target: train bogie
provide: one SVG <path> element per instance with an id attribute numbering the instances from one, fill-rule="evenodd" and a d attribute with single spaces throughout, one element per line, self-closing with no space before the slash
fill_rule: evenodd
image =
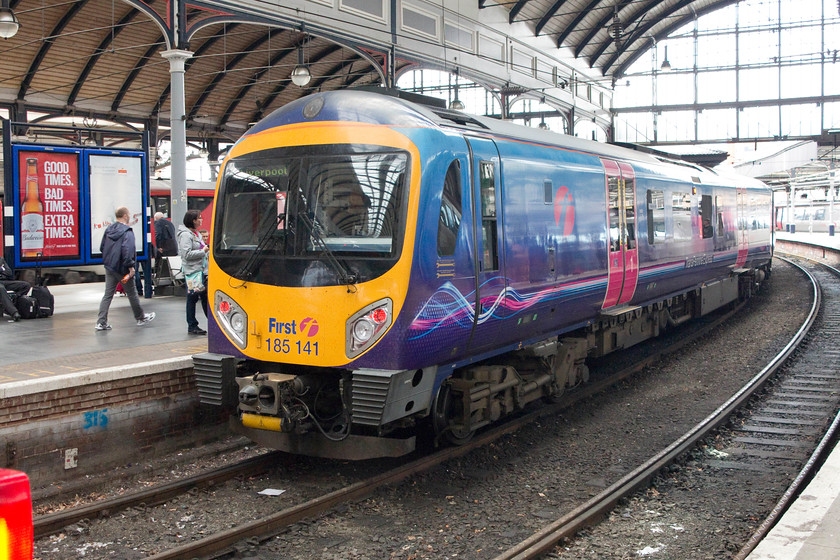
<path id="1" fill-rule="evenodd" d="M 219 183 L 213 234 L 210 285 L 213 307 L 209 351 L 236 359 L 237 429 L 260 442 L 289 452 L 351 458 L 404 454 L 413 449 L 418 426 L 430 427 L 442 440 L 466 442 L 476 430 L 538 399 L 552 399 L 589 377 L 585 359 L 634 345 L 686 320 L 746 296 L 771 260 L 770 193 L 752 179 L 727 179 L 695 167 L 670 164 L 638 152 L 409 103 L 394 97 L 351 91 L 316 94 L 281 109 L 257 125 L 232 148 Z"/>

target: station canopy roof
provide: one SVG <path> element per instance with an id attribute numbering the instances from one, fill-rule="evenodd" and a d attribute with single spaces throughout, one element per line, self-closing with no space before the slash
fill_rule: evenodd
<path id="1" fill-rule="evenodd" d="M 603 76 L 620 77 L 632 63 L 657 41 L 697 18 L 715 10 L 737 3 L 738 0 L 501 0 L 497 2 L 509 11 L 509 23 L 523 22 L 537 36 L 549 36 L 560 47 L 566 47 L 576 59 L 581 59 Z M 493 0 L 479 0 L 481 5 L 489 5 Z"/>
<path id="2" fill-rule="evenodd" d="M 167 47 L 159 27 L 133 3 L 112 0 L 10 0 L 22 27 L 14 37 L 0 42 L 0 103 L 79 119 L 78 126 L 110 118 L 117 122 L 156 122 L 165 128 L 170 104 L 170 67 L 161 54 Z M 372 61 L 384 66 L 384 53 L 369 52 L 365 55 L 325 39 L 296 30 L 272 28 L 254 23 L 215 23 L 201 29 L 191 38 L 189 48 L 195 55 L 187 61 L 185 88 L 188 138 L 236 139 L 252 123 L 277 108 L 313 91 L 381 84 L 381 75 Z M 736 0 L 516 0 L 497 3 L 509 13 L 510 22 L 525 23 L 529 33 L 547 36 L 605 76 L 617 76 L 650 46 L 653 37 L 659 38 L 704 13 L 731 4 Z M 301 49 L 313 77 L 305 87 L 294 85 L 289 79 Z M 194 5 L 187 5 L 187 25 L 214 15 Z M 157 10 L 165 10 L 166 1 L 152 0 L 145 3 Z M 412 65 L 409 61 L 396 61 L 397 71 Z M 492 0 L 474 0 L 484 7 Z"/>

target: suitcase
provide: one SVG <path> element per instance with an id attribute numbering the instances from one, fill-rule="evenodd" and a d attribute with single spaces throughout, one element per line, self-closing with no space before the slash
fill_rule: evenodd
<path id="1" fill-rule="evenodd" d="M 36 283 L 32 288 L 30 293 L 33 298 L 37 300 L 39 307 L 37 313 L 37 317 L 44 318 L 52 316 L 54 312 L 54 296 L 47 287 L 45 282 L 41 274 L 41 262 L 38 260 L 36 271 Z M 39 257 L 43 255 L 39 253 Z"/>
<path id="2" fill-rule="evenodd" d="M 54 311 L 54 297 L 46 285 L 37 285 L 32 287 L 31 292 L 31 296 L 38 301 L 39 306 L 38 317 L 44 318 L 52 316 Z"/>
<path id="3" fill-rule="evenodd" d="M 38 300 L 30 296 L 23 295 L 16 298 L 15 305 L 22 318 L 27 319 L 38 318 L 39 306 Z"/>

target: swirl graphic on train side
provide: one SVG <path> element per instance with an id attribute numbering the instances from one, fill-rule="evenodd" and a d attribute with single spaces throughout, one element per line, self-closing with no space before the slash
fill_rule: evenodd
<path id="1" fill-rule="evenodd" d="M 455 326 L 466 329 L 472 328 L 475 309 L 474 303 L 475 292 L 464 295 L 450 282 L 445 282 L 422 307 L 409 326 L 411 340 L 426 336 L 439 329 Z M 499 319 L 509 319 L 541 302 L 556 299 L 581 295 L 594 290 L 603 290 L 606 284 L 606 277 L 602 276 L 595 278 L 573 282 L 546 289 L 530 294 L 521 294 L 508 286 L 493 297 L 481 298 L 482 310 L 476 322 L 480 325 L 492 318 Z M 493 278 L 484 283 L 482 287 L 504 280 L 505 285 L 510 284 L 505 278 Z"/>

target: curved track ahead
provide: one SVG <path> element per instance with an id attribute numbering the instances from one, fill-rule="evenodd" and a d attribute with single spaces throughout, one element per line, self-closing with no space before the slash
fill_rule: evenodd
<path id="1" fill-rule="evenodd" d="M 522 560 L 536 558 L 552 549 L 562 540 L 572 536 L 581 528 L 596 523 L 622 499 L 628 497 L 646 486 L 655 475 L 727 421 L 735 411 L 744 406 L 780 369 L 805 339 L 815 322 L 821 309 L 822 295 L 820 284 L 810 272 L 802 270 L 810 277 L 813 288 L 813 301 L 810 313 L 797 333 L 783 349 L 756 375 L 725 403 L 687 433 L 636 469 L 580 507 L 552 523 L 529 538 L 499 555 L 493 560 Z M 840 297 L 836 302 L 840 308 Z"/>

